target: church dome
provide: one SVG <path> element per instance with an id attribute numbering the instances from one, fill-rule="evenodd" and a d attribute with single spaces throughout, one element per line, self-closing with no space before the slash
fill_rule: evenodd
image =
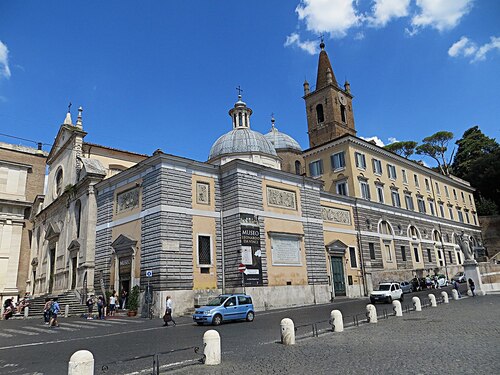
<path id="1" fill-rule="evenodd" d="M 275 149 L 271 143 L 260 133 L 247 128 L 237 128 L 239 129 L 234 129 L 220 137 L 212 146 L 210 152 L 209 159 L 213 159 L 221 156 L 230 154 L 253 153 L 258 153 L 276 156 L 277 155 Z"/>
<path id="2" fill-rule="evenodd" d="M 297 141 L 288 135 L 279 131 L 274 125 L 275 120 L 272 117 L 272 127 L 270 131 L 266 134 L 264 136 L 274 147 L 277 151 L 280 150 L 288 150 L 302 152 L 302 148 Z"/>

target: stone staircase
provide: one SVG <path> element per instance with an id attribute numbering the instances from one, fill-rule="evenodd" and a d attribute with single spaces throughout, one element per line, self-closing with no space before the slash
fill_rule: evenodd
<path id="1" fill-rule="evenodd" d="M 63 315 L 65 311 L 65 306 L 69 304 L 69 316 L 78 316 L 87 312 L 86 306 L 80 303 L 80 299 L 74 291 L 67 291 L 62 294 L 56 295 L 51 295 L 50 297 L 56 298 L 57 296 L 61 311 L 61 315 Z M 43 317 L 43 308 L 45 304 L 45 298 L 49 296 L 48 294 L 44 296 L 41 296 L 31 299 L 29 309 L 29 317 Z"/>

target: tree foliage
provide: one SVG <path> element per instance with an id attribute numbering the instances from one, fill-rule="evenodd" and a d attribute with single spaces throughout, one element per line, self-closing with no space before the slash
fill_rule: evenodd
<path id="1" fill-rule="evenodd" d="M 401 141 L 397 142 L 394 142 L 383 147 L 387 150 L 397 154 L 406 158 L 408 158 L 414 153 L 418 143 L 414 141 Z"/>
<path id="2" fill-rule="evenodd" d="M 432 135 L 427 137 L 422 140 L 422 144 L 416 147 L 416 153 L 420 155 L 424 155 L 430 157 L 436 161 L 441 171 L 444 175 L 450 175 L 450 166 L 453 153 L 450 158 L 447 162 L 446 153 L 448 149 L 448 144 L 454 137 L 453 133 L 446 131 L 439 131 Z"/>

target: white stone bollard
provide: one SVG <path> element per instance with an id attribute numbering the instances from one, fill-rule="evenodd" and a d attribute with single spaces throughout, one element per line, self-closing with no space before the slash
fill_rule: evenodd
<path id="1" fill-rule="evenodd" d="M 369 323 L 377 323 L 378 320 L 376 308 L 373 304 L 368 304 L 366 307 L 367 312 L 366 313 L 368 320 Z"/>
<path id="2" fill-rule="evenodd" d="M 294 345 L 295 343 L 295 329 L 293 320 L 289 318 L 285 318 L 280 321 L 281 330 L 281 343 L 285 345 Z"/>
<path id="3" fill-rule="evenodd" d="M 448 294 L 446 291 L 442 291 L 441 294 L 441 296 L 443 297 L 443 301 L 446 305 L 447 304 L 449 303 L 449 299 Z"/>
<path id="4" fill-rule="evenodd" d="M 25 319 L 28 318 L 29 312 L 29 307 L 25 307 L 24 310 L 24 317 Z"/>
<path id="5" fill-rule="evenodd" d="M 452 296 L 453 300 L 458 300 L 459 298 L 458 291 L 455 289 L 453 289 L 452 292 Z"/>
<path id="6" fill-rule="evenodd" d="M 428 294 L 428 297 L 432 307 L 437 307 L 437 305 L 436 298 L 434 294 Z"/>
<path id="7" fill-rule="evenodd" d="M 397 300 L 396 300 L 392 302 L 393 306 L 393 310 L 395 311 L 396 315 L 396 317 L 401 317 L 403 316 L 402 311 L 401 302 Z"/>
<path id="8" fill-rule="evenodd" d="M 204 349 L 205 361 L 205 365 L 219 365 L 221 362 L 221 344 L 220 337 L 219 333 L 215 330 L 209 330 L 204 333 L 203 338 Z"/>
<path id="9" fill-rule="evenodd" d="M 72 355 L 69 362 L 68 367 L 68 375 L 94 375 L 94 359 L 93 355 L 90 351 L 86 350 L 79 350 Z"/>
<path id="10" fill-rule="evenodd" d="M 69 305 L 67 305 L 69 304 L 65 305 L 65 309 L 64 316 L 66 319 L 69 315 Z"/>
<path id="11" fill-rule="evenodd" d="M 421 303 L 420 298 L 415 296 L 415 297 L 412 298 L 412 301 L 415 308 L 415 311 L 420 312 L 422 311 Z"/>
<path id="12" fill-rule="evenodd" d="M 338 310 L 332 310 L 331 313 L 330 317 L 330 321 L 333 327 L 333 331 L 336 332 L 343 332 L 344 330 L 343 318 L 342 313 Z"/>

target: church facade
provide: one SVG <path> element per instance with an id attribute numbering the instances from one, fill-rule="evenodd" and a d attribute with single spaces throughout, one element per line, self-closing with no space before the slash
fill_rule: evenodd
<path id="1" fill-rule="evenodd" d="M 310 147 L 304 152 L 296 141 L 276 128 L 273 119 L 270 133 L 262 134 L 251 129 L 250 122 L 252 111 L 240 97 L 229 111 L 231 130 L 214 142 L 205 163 L 157 151 L 150 157 L 83 143 L 81 113 L 75 126 L 67 118 L 48 157 L 52 185 L 34 217 L 36 238 L 32 247 L 35 294 L 68 290 L 129 290 L 137 284 L 141 287 L 143 301 L 146 290 L 154 297 L 156 314 L 162 314 L 166 294 L 173 296 L 180 314 L 222 292 L 245 292 L 251 294 L 258 309 L 262 309 L 328 302 L 340 296 L 364 297 L 382 280 L 403 280 L 440 273 L 452 275 L 461 268 L 464 259 L 455 236 L 462 232 L 469 236 L 477 251 L 481 250 L 480 232 L 470 184 L 451 176 L 443 176 L 415 162 L 402 158 L 356 136 L 350 83 L 339 86 L 322 42 L 315 91 L 304 82 L 304 96 Z M 70 170 L 68 180 L 57 180 L 61 169 Z M 75 153 L 62 153 L 62 144 L 70 144 Z M 92 150 L 101 150 L 99 158 Z M 113 174 L 113 165 L 121 167 Z"/>

